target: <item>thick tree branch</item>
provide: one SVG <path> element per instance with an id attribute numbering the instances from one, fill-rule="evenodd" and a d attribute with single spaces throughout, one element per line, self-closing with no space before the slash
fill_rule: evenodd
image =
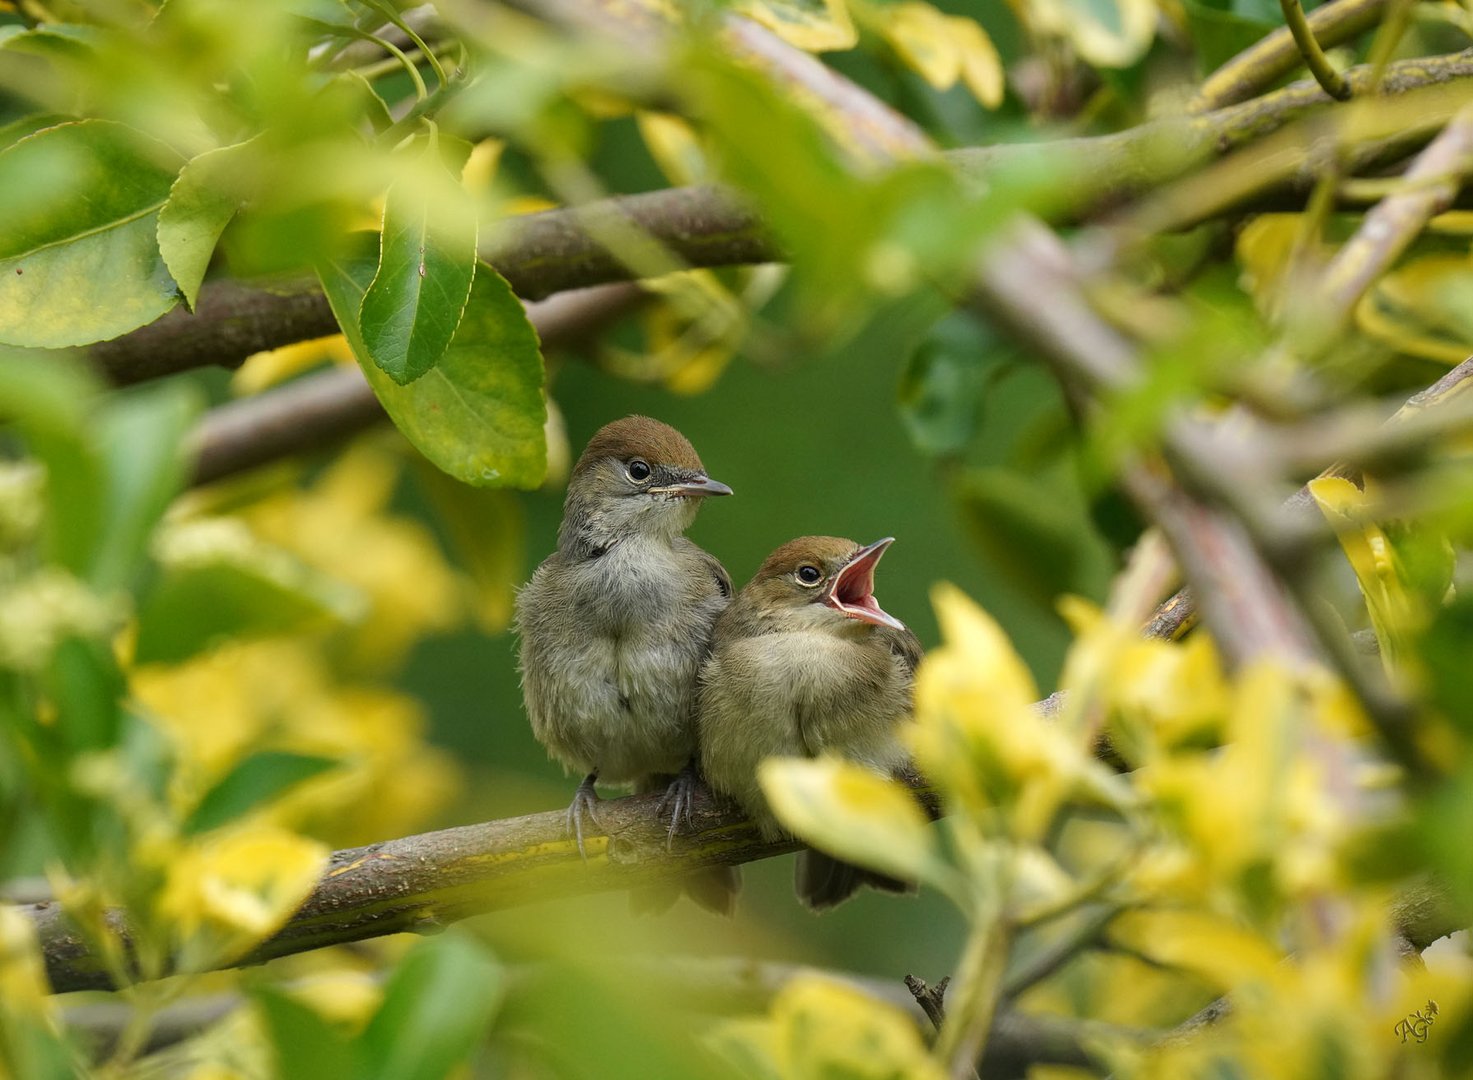
<path id="1" fill-rule="evenodd" d="M 178 309 L 131 333 L 90 348 L 92 358 L 115 383 L 129 384 L 203 366 L 236 367 L 252 354 L 339 331 L 323 293 L 315 281 L 305 280 L 265 287 L 220 280 L 204 286 L 195 314 Z M 481 257 L 506 278 L 518 296 L 532 301 L 566 290 L 630 279 L 629 268 L 600 245 L 580 226 L 578 211 L 556 210 L 503 220 L 483 233 L 479 246 Z M 611 199 L 603 208 L 673 249 L 690 265 L 710 267 L 768 262 L 779 254 L 755 215 L 727 193 L 710 187 L 691 187 Z"/>
<path id="2" fill-rule="evenodd" d="M 919 1023 L 925 1018 L 915 1000 L 892 981 L 854 973 L 784 963 L 720 957 L 662 956 L 612 961 L 598 969 L 612 982 L 635 987 L 686 1015 L 722 1017 L 763 1012 L 787 985 L 797 977 L 814 976 L 842 983 L 907 1012 Z M 1103 1023 L 1008 1010 L 998 1014 L 981 1067 L 985 1076 L 1018 1076 L 1031 1064 L 1048 1064 L 1103 1068 L 1107 1062 L 1094 1045 L 1147 1044 L 1159 1038 L 1158 1032 Z M 153 1019 L 143 1053 L 152 1052 L 196 1035 L 246 1003 L 240 994 L 220 993 L 183 1000 L 164 1009 Z M 93 1001 L 64 1009 L 63 1021 L 68 1032 L 77 1034 L 96 1060 L 107 1055 L 134 1016 L 134 1008 L 124 1000 Z M 568 977 L 568 969 L 533 963 L 513 966 L 505 974 L 513 988 L 546 979 Z"/>
<path id="3" fill-rule="evenodd" d="M 676 835 L 667 851 L 667 828 L 656 815 L 659 794 L 604 800 L 598 813 L 607 833 L 585 837 L 586 862 L 567 833 L 565 812 L 557 811 L 449 829 L 335 852 L 321 883 L 283 930 L 231 966 L 259 963 L 285 955 L 407 931 L 431 931 L 468 916 L 568 896 L 669 882 L 700 866 L 740 864 L 797 850 L 797 842 L 770 843 L 737 811 L 718 804 L 703 792 L 696 800 L 693 830 Z M 110 976 L 57 903 L 42 903 L 22 908 L 34 922 L 44 952 L 48 977 L 55 991 L 111 988 Z"/>
<path id="4" fill-rule="evenodd" d="M 195 464 L 191 482 L 202 485 L 287 456 L 329 446 L 387 417 L 357 366 L 338 368 L 308 375 L 284 386 L 211 410 L 191 435 L 190 446 Z M 588 336 L 644 300 L 647 294 L 634 284 L 618 283 L 567 292 L 527 304 L 527 312 L 545 351 L 565 346 Z"/>
<path id="5" fill-rule="evenodd" d="M 979 185 L 1000 170 L 1032 167 L 1075 178 L 1072 188 L 1062 191 L 1052 219 L 1069 222 L 1148 190 L 1333 103 L 1311 80 L 1243 104 L 1186 120 L 1163 120 L 1118 134 L 1029 145 L 1018 144 L 954 151 L 945 158 Z M 225 281 L 205 285 L 196 314 L 176 310 L 149 325 L 91 348 L 93 358 L 114 382 L 132 383 L 206 365 L 235 367 L 253 353 L 336 332 L 330 310 L 315 282 L 303 281 L 268 288 Z M 723 189 L 694 186 L 610 199 L 598 212 L 617 215 L 689 266 L 710 267 L 765 262 L 781 258 L 783 253 L 752 210 Z M 581 226 L 586 209 L 548 211 L 500 222 L 482 236 L 481 253 L 525 299 L 536 299 L 564 290 L 629 279 L 632 271 Z M 1382 90 L 1388 97 L 1465 82 L 1473 95 L 1473 52 L 1390 64 Z M 1353 84 L 1370 79 L 1368 68 L 1348 72 Z"/>

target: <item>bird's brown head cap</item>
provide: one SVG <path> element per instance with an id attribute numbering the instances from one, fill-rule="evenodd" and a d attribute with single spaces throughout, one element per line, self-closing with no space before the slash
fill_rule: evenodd
<path id="1" fill-rule="evenodd" d="M 673 427 L 645 416 L 631 415 L 604 425 L 590 440 L 574 469 L 574 473 L 584 473 L 595 467 L 598 462 L 610 459 L 626 462 L 636 458 L 645 460 L 650 466 L 659 465 L 691 473 L 704 474 L 704 466 L 690 441 Z"/>

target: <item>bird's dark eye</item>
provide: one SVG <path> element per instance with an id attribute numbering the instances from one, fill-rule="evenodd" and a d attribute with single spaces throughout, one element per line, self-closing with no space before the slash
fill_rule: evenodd
<path id="1" fill-rule="evenodd" d="M 629 478 L 637 482 L 641 482 L 649 478 L 651 474 L 651 468 L 646 462 L 640 459 L 634 459 L 628 464 L 627 471 Z"/>
<path id="2" fill-rule="evenodd" d="M 818 584 L 822 578 L 822 573 L 818 568 L 810 564 L 805 564 L 796 570 L 796 576 L 799 582 L 804 585 L 810 587 Z"/>

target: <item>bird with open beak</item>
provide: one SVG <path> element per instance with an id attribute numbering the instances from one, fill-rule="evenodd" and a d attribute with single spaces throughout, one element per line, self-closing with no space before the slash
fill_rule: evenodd
<path id="1" fill-rule="evenodd" d="M 765 801 L 757 776 L 759 763 L 769 756 L 837 756 L 891 776 L 908 763 L 900 726 L 911 716 L 913 674 L 922 652 L 919 642 L 906 626 L 881 608 L 874 594 L 874 571 L 891 538 L 862 547 L 847 539 L 812 536 L 792 540 L 771 554 L 718 620 L 711 656 L 702 672 L 697 714 L 703 773 L 709 786 L 740 803 L 770 840 L 788 835 Z M 903 883 L 841 862 L 814 850 L 799 854 L 795 884 L 800 899 L 818 911 L 837 905 L 865 883 L 896 892 L 907 888 Z"/>
<path id="2" fill-rule="evenodd" d="M 669 785 L 663 808 L 671 807 L 671 829 L 687 809 L 696 780 L 694 701 L 698 671 L 707 654 L 715 621 L 731 600 L 731 579 L 719 561 L 683 536 L 705 498 L 731 494 L 731 488 L 709 477 L 690 442 L 675 429 L 646 417 L 632 416 L 607 424 L 594 435 L 572 471 L 556 548 L 517 595 L 516 616 L 524 697 L 534 735 L 555 759 L 585 775 L 568 810 L 569 830 L 583 853 L 585 822 L 597 823 L 595 782 L 636 785 L 642 791 Z M 712 896 L 697 902 L 729 911 L 735 873 Z"/>

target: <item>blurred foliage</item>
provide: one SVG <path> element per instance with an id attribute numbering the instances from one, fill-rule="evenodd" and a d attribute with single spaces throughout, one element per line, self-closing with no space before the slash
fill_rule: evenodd
<path id="1" fill-rule="evenodd" d="M 1465 924 L 1473 905 L 1469 570 L 1472 501 L 1464 440 L 1437 436 L 1372 459 L 1368 477 L 1311 484 L 1327 530 L 1291 552 L 1332 619 L 1371 629 L 1427 772 L 1412 779 L 1385 755 L 1372 712 L 1336 674 L 1268 659 L 1234 669 L 1204 631 L 1172 643 L 1139 638 L 1143 577 L 1118 571 L 1144 527 L 1112 486 L 1122 466 L 1155 453 L 1174 417 L 1243 410 L 1289 422 L 1343 405 L 1370 442 L 1387 393 L 1406 394 L 1473 350 L 1467 212 L 1440 213 L 1342 317 L 1326 318 L 1316 289 L 1373 202 L 1400 189 L 1384 144 L 1371 175 L 1355 175 L 1353 124 L 1315 151 L 1303 131 L 1277 149 L 1319 186 L 1221 217 L 1164 234 L 1079 233 L 1103 262 L 1089 298 L 1146 356 L 1139 380 L 1085 406 L 967 303 L 978 262 L 1021 212 L 1072 222 L 1115 211 L 1121 179 L 1151 178 L 1132 204 L 1157 212 L 1194 195 L 1172 182 L 1195 153 L 1170 125 L 1105 161 L 1087 140 L 1180 112 L 1196 82 L 1280 25 L 1273 0 L 743 0 L 727 5 L 591 4 L 626 35 L 583 34 L 556 20 L 580 5 L 372 0 L 15 0 L 0 14 L 0 741 L 0 885 L 59 903 L 118 993 L 52 998 L 29 917 L 0 905 L 0 1077 L 932 1077 L 967 1074 L 999 1009 L 1078 1025 L 1093 1071 L 1119 1076 L 1438 1076 L 1464 1066 L 1473 1045 L 1473 972 L 1459 948 L 1401 963 L 1390 901 L 1416 871 L 1435 874 Z M 762 774 L 777 813 L 814 847 L 925 886 L 914 903 L 863 898 L 814 927 L 770 868 L 749 867 L 745 911 L 728 927 L 681 908 L 653 925 L 600 898 L 546 903 L 420 941 L 388 939 L 222 972 L 284 926 L 340 849 L 459 820 L 564 804 L 567 796 L 521 722 L 505 627 L 530 559 L 550 549 L 571 454 L 607 419 L 639 409 L 681 426 L 741 504 L 709 510 L 694 534 L 743 579 L 775 544 L 803 532 L 902 537 L 881 588 L 933 649 L 920 669 L 910 746 L 948 813 L 935 824 L 891 781 L 840 761 L 769 761 Z M 789 257 L 784 266 L 692 268 L 613 214 L 578 219 L 645 284 L 640 306 L 584 340 L 545 354 L 521 300 L 476 248 L 493 229 L 535 212 L 666 186 L 715 184 L 739 188 Z M 193 433 L 208 404 L 254 401 L 330 364 L 358 365 L 395 427 L 321 454 L 189 491 Z M 298 292 L 318 283 L 342 334 L 253 356 L 230 379 L 195 371 L 125 390 L 102 384 L 79 352 L 159 320 L 191 328 L 225 286 Z M 711 962 L 716 954 L 900 973 L 939 965 L 955 976 L 940 1034 L 854 981 L 809 970 L 771 982 Z M 1473 43 L 1465 5 L 1409 4 L 1331 53 L 1335 63 L 1451 52 Z M 981 147 L 968 169 L 924 152 L 893 159 L 791 72 L 821 61 L 905 117 L 900 143 Z M 804 53 L 779 77 L 723 34 L 740 17 Z M 1214 179 L 1249 198 L 1270 183 L 1253 159 L 1229 160 Z M 1346 331 L 1309 357 L 1282 348 L 1319 321 Z M 1232 1012 L 1186 1037 L 1172 1028 L 1226 993 Z M 1258 493 L 1273 503 L 1308 476 L 1303 453 Z M 1426 1044 L 1397 1039 L 1400 1021 L 1432 1016 Z M 1070 692 L 1057 718 L 1032 707 L 1054 685 Z M 87 1009 L 121 1003 L 123 1023 L 89 1024 Z M 1097 756 L 1104 740 L 1129 776 Z M 170 1018 L 209 1005 L 181 1031 Z"/>

